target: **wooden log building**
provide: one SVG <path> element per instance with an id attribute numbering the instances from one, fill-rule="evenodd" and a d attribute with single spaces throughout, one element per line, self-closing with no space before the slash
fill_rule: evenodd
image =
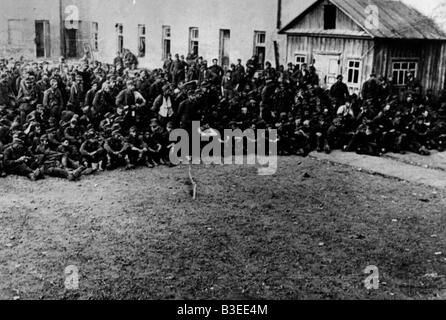
<path id="1" fill-rule="evenodd" d="M 446 35 L 432 20 L 413 8 L 399 1 L 379 0 L 318 0 L 278 32 L 287 36 L 287 61 L 299 65 L 303 63 L 314 64 L 320 77 L 322 87 L 329 87 L 336 81 L 337 75 L 342 74 L 352 94 L 360 92 L 362 83 L 373 73 L 391 78 L 395 86 L 403 90 L 407 80 L 407 73 L 412 71 L 421 83 L 424 92 L 430 89 L 436 94 L 445 88 L 446 72 Z"/>

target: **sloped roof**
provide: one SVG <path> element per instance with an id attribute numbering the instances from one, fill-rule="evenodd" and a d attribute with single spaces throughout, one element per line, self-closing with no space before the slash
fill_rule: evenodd
<path id="1" fill-rule="evenodd" d="M 418 39 L 441 40 L 446 40 L 446 34 L 438 27 L 434 21 L 417 10 L 399 1 L 391 0 L 328 0 L 349 17 L 367 33 L 370 37 L 377 38 L 404 39 Z M 319 0 L 314 3 L 280 31 L 279 33 L 299 32 L 298 30 L 292 27 L 316 6 L 323 1 Z M 370 5 L 375 5 L 378 9 L 379 24 L 377 27 L 369 26 L 366 23 L 369 13 L 365 9 Z"/>

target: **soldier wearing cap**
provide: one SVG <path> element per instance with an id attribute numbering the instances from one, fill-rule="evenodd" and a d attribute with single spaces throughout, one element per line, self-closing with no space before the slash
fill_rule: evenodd
<path id="1" fill-rule="evenodd" d="M 21 118 L 21 122 L 23 125 L 26 121 L 26 117 L 31 111 L 35 110 L 37 104 L 40 99 L 39 97 L 39 93 L 37 90 L 33 76 L 28 75 L 24 80 L 24 84 L 20 87 L 17 98 L 17 102 L 19 105 L 20 114 Z"/>
<path id="2" fill-rule="evenodd" d="M 187 93 L 188 96 L 186 100 L 182 101 L 179 106 L 177 114 L 177 118 L 181 128 L 188 130 L 191 128 L 192 122 L 198 118 L 198 111 L 197 98 L 193 90 L 189 90 Z"/>
<path id="3" fill-rule="evenodd" d="M 170 164 L 169 157 L 171 143 L 169 138 L 170 132 L 173 128 L 173 122 L 169 121 L 165 127 L 161 126 L 157 119 L 152 119 L 150 124 L 151 134 L 152 132 L 152 137 L 156 142 L 160 144 L 161 148 L 158 152 L 159 152 L 159 162 L 169 165 Z"/>
<path id="4" fill-rule="evenodd" d="M 198 84 L 200 84 L 206 81 L 212 84 L 219 84 L 218 77 L 218 75 L 217 75 L 210 70 L 207 65 L 207 61 L 204 61 L 200 68 L 198 82 Z"/>
<path id="5" fill-rule="evenodd" d="M 142 164 L 147 164 L 147 153 L 148 151 L 147 146 L 143 140 L 142 136 L 138 134 L 137 127 L 134 126 L 130 128 L 129 134 L 126 140 L 128 147 L 127 160 L 128 164 L 126 168 L 128 170 L 134 169 L 137 165 Z"/>
<path id="6" fill-rule="evenodd" d="M 174 115 L 173 106 L 173 101 L 172 90 L 169 85 L 165 85 L 162 89 L 163 93 L 158 96 L 155 100 L 153 104 L 152 111 L 153 112 L 158 115 L 159 121 L 164 125 L 172 119 Z"/>
<path id="7" fill-rule="evenodd" d="M 133 80 L 128 80 L 126 83 L 126 89 L 121 91 L 116 99 L 116 106 L 124 108 L 124 110 L 128 110 L 131 112 L 131 116 L 134 117 L 137 110 L 141 110 L 147 103 L 143 96 L 137 91 L 135 84 Z"/>
<path id="8" fill-rule="evenodd" d="M 78 124 L 78 122 L 77 117 L 74 117 L 70 120 L 69 124 L 64 131 L 64 138 L 68 140 L 73 145 L 79 147 L 82 143 L 82 132 Z"/>
<path id="9" fill-rule="evenodd" d="M 40 169 L 36 168 L 36 164 L 32 155 L 24 145 L 23 135 L 19 134 L 14 134 L 12 144 L 7 148 L 5 150 L 3 154 L 4 158 L 4 169 L 7 174 L 12 174 L 21 176 L 25 176 L 34 181 L 43 178 L 43 173 Z"/>
<path id="10" fill-rule="evenodd" d="M 100 83 L 97 81 L 93 81 L 91 89 L 88 90 L 86 94 L 85 99 L 84 106 L 89 108 L 87 109 L 89 109 L 93 107 L 93 102 L 97 92 L 98 92 L 99 86 Z"/>
<path id="11" fill-rule="evenodd" d="M 222 67 L 219 65 L 218 64 L 218 59 L 214 58 L 212 61 L 212 66 L 208 68 L 212 73 L 216 75 L 216 76 L 215 80 L 217 85 L 221 83 L 222 80 L 224 75 L 224 71 Z"/>
<path id="12" fill-rule="evenodd" d="M 135 95 L 134 93 L 136 89 L 134 82 L 132 80 L 128 80 L 126 83 L 126 88 L 120 92 L 116 99 L 116 106 L 121 107 L 123 108 L 127 106 L 128 107 L 135 106 L 136 102 Z"/>
<path id="13" fill-rule="evenodd" d="M 84 82 L 82 75 L 78 72 L 75 77 L 75 81 L 72 85 L 70 89 L 70 94 L 69 99 L 67 105 L 68 110 L 72 111 L 75 113 L 80 114 L 85 102 L 85 98 L 86 94 Z"/>
<path id="14" fill-rule="evenodd" d="M 242 87 L 244 83 L 246 74 L 245 73 L 245 69 L 243 65 L 242 66 L 242 61 L 241 59 L 237 59 L 237 63 L 233 71 L 233 74 L 232 74 L 234 81 L 234 85 L 236 86 L 236 90 L 240 90 Z"/>
<path id="15" fill-rule="evenodd" d="M 58 82 L 56 79 L 52 79 L 50 82 L 51 87 L 47 90 L 44 93 L 43 104 L 44 108 L 50 112 L 51 116 L 52 116 L 58 119 L 59 118 L 64 104 L 62 94 L 58 86 L 59 86 Z"/>
<path id="16" fill-rule="evenodd" d="M 197 63 L 193 62 L 192 62 L 187 71 L 186 78 L 186 82 L 193 81 L 198 81 L 199 79 L 199 74 L 200 70 L 198 65 L 197 67 Z"/>
<path id="17" fill-rule="evenodd" d="M 167 57 L 163 64 L 163 69 L 168 75 L 168 80 L 170 81 L 172 80 L 172 76 L 170 70 L 171 70 L 172 62 L 173 62 L 171 53 L 170 52 L 167 56 Z"/>
<path id="18" fill-rule="evenodd" d="M 147 150 L 146 159 L 146 163 L 147 167 L 152 168 L 153 168 L 158 165 L 164 163 L 162 159 L 161 158 L 161 153 L 162 147 L 160 143 L 155 139 L 155 135 L 149 130 L 148 130 L 144 132 L 143 137 L 143 142 L 145 143 Z M 151 122 L 151 126 L 155 124 L 153 123 L 158 123 L 158 119 L 153 119 Z"/>
<path id="19" fill-rule="evenodd" d="M 376 74 L 375 73 L 371 73 L 369 78 L 363 85 L 362 92 L 362 96 L 363 100 L 367 100 L 370 99 L 374 100 L 378 98 L 379 94 L 379 84 L 376 78 Z"/>
<path id="20" fill-rule="evenodd" d="M 185 75 L 187 66 L 187 64 L 184 60 L 184 56 L 182 60 L 180 60 L 179 54 L 175 54 L 175 59 L 173 60 L 171 64 L 170 71 L 172 78 L 172 82 L 176 87 L 181 81 L 182 83 L 185 79 Z"/>
<path id="21" fill-rule="evenodd" d="M 94 130 L 89 130 L 85 136 L 85 140 L 82 144 L 79 151 L 82 157 L 82 162 L 85 167 L 90 168 L 94 171 L 100 170 L 101 172 L 103 169 L 103 165 L 106 159 L 106 153 L 101 144 Z"/>
<path id="22" fill-rule="evenodd" d="M 227 99 L 229 100 L 233 98 L 234 92 L 234 84 L 233 73 L 231 70 L 227 70 L 222 80 L 221 84 L 221 88 L 222 96 Z"/>
<path id="23" fill-rule="evenodd" d="M 48 136 L 43 134 L 40 138 L 40 143 L 35 150 L 35 154 L 40 157 L 40 164 L 42 165 L 42 169 L 45 175 L 52 177 L 56 177 L 66 179 L 73 181 L 79 178 L 84 168 L 80 167 L 73 171 L 69 170 L 63 167 L 62 160 L 65 154 L 60 152 L 52 150 L 49 145 Z"/>
<path id="24" fill-rule="evenodd" d="M 343 81 L 343 76 L 338 74 L 337 78 L 337 82 L 331 86 L 330 91 L 330 96 L 335 99 L 336 103 L 336 107 L 339 107 L 345 104 L 346 100 L 350 97 L 349 91 L 347 86 Z"/>
<path id="25" fill-rule="evenodd" d="M 101 90 L 97 91 L 93 100 L 92 107 L 93 105 L 93 111 L 94 117 L 99 119 L 99 120 L 103 119 L 106 114 L 109 112 L 115 111 L 114 110 L 116 100 L 113 96 L 111 85 L 108 81 L 102 85 Z"/>
<path id="26" fill-rule="evenodd" d="M 380 76 L 378 80 L 379 82 L 379 98 L 380 102 L 384 102 L 392 96 L 394 90 L 392 84 L 386 77 Z"/>
<path id="27" fill-rule="evenodd" d="M 104 148 L 107 153 L 107 164 L 106 168 L 109 170 L 112 170 L 124 165 L 130 165 L 129 160 L 127 156 L 128 152 L 128 145 L 124 139 L 120 131 L 117 127 L 114 127 L 115 130 L 112 132 L 111 137 L 106 140 L 104 144 Z"/>
<path id="28" fill-rule="evenodd" d="M 268 60 L 265 64 L 265 68 L 263 72 L 263 77 L 265 80 L 267 84 L 275 81 L 276 79 L 276 70 L 274 69 L 269 61 Z"/>

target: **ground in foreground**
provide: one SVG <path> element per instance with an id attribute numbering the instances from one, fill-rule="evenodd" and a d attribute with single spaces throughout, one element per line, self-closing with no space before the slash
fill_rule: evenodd
<path id="1" fill-rule="evenodd" d="M 198 197 L 195 202 L 191 198 L 187 167 L 148 169 L 141 169 L 131 172 L 109 172 L 86 178 L 76 183 L 53 179 L 32 183 L 16 176 L 0 180 L 0 298 L 7 299 L 287 299 L 403 299 L 418 298 L 431 299 L 446 298 L 446 238 L 445 191 L 402 181 L 368 174 L 349 167 L 316 160 L 290 157 L 280 159 L 278 174 L 272 177 L 257 177 L 255 168 L 242 166 L 193 167 L 193 174 L 198 183 Z M 380 275 L 379 290 L 366 290 L 363 281 L 367 276 L 363 272 L 368 265 L 377 265 Z M 80 273 L 79 290 L 67 290 L 64 285 L 66 266 L 75 265 Z"/>

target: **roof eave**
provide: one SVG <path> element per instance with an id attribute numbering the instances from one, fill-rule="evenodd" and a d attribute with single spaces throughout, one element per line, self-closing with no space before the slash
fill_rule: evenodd
<path id="1" fill-rule="evenodd" d="M 290 28 L 296 23 L 304 16 L 309 12 L 315 7 L 320 4 L 324 0 L 317 0 L 306 9 L 300 14 L 290 22 L 281 29 L 280 29 L 278 33 L 280 34 L 284 34 L 285 31 Z"/>
<path id="2" fill-rule="evenodd" d="M 301 36 L 318 37 L 337 38 L 358 39 L 370 40 L 374 39 L 374 38 L 368 35 L 355 35 L 335 34 L 325 34 L 321 33 L 301 32 L 286 32 L 282 34 L 284 34 L 288 36 Z"/>
<path id="3" fill-rule="evenodd" d="M 397 37 L 375 37 L 375 39 L 380 40 L 396 40 L 415 41 L 431 41 L 446 42 L 446 38 L 440 38 L 442 39 L 434 38 L 423 38 Z"/>

